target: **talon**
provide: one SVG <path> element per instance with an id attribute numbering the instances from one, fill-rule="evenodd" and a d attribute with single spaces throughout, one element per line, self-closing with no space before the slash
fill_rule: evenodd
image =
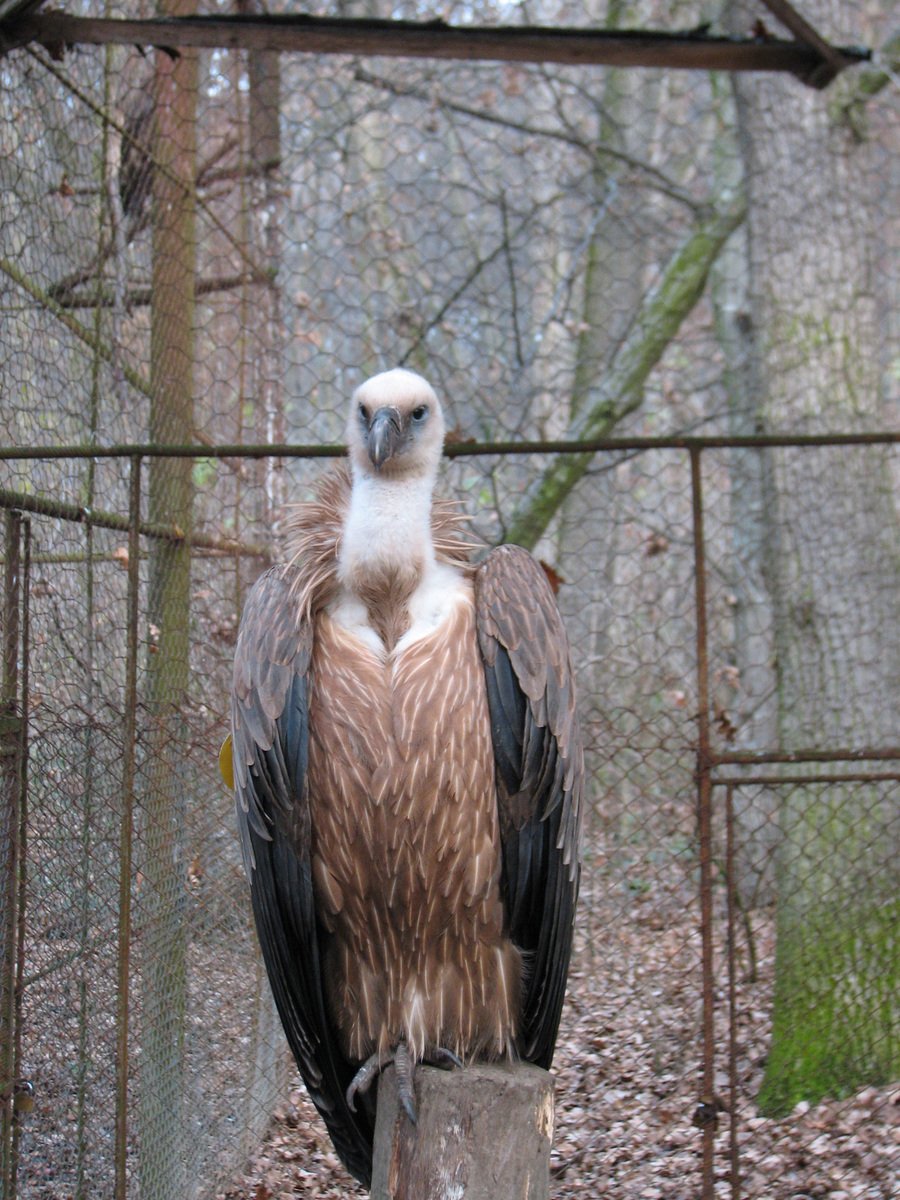
<path id="1" fill-rule="evenodd" d="M 413 1125 L 417 1122 L 413 1086 L 414 1064 L 405 1043 L 400 1042 L 383 1061 L 377 1052 L 372 1054 L 356 1072 L 345 1094 L 347 1104 L 351 1112 L 355 1112 L 355 1096 L 367 1092 L 373 1081 L 390 1062 L 394 1063 L 397 1077 L 399 1100 Z"/>
<path id="2" fill-rule="evenodd" d="M 446 1047 L 436 1047 L 425 1061 L 430 1065 L 442 1070 L 450 1070 L 454 1068 L 462 1069 L 464 1064 L 460 1057 Z"/>
<path id="3" fill-rule="evenodd" d="M 385 1059 L 381 1060 L 377 1052 L 372 1054 L 358 1069 L 345 1093 L 346 1101 L 351 1112 L 355 1112 L 355 1096 L 367 1092 L 373 1081 L 390 1062 L 394 1063 L 397 1079 L 399 1100 L 411 1123 L 417 1125 L 417 1117 L 414 1090 L 414 1078 L 415 1066 L 405 1042 L 399 1042 Z M 425 1060 L 428 1064 L 443 1070 L 463 1068 L 464 1064 L 458 1055 L 447 1048 L 438 1046 L 429 1052 Z"/>
<path id="4" fill-rule="evenodd" d="M 401 1042 L 397 1046 L 394 1053 L 394 1063 L 398 1087 L 398 1097 L 409 1119 L 413 1125 L 417 1124 L 413 1085 L 414 1064 L 410 1058 L 406 1044 Z"/>
<path id="5" fill-rule="evenodd" d="M 357 1093 L 366 1093 L 375 1077 L 379 1074 L 381 1067 L 378 1054 L 374 1052 L 357 1071 L 345 1093 L 346 1101 L 351 1112 L 355 1112 L 355 1097 Z"/>

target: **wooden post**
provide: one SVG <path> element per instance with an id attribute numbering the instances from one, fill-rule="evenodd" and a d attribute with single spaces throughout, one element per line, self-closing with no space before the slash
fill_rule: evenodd
<path id="1" fill-rule="evenodd" d="M 549 1193 L 549 1163 L 554 1125 L 553 1076 L 536 1066 L 521 1064 L 477 1064 L 448 1072 L 419 1065 L 415 1077 L 417 1123 L 414 1127 L 399 1105 L 394 1067 L 389 1067 L 380 1077 L 371 1193 L 373 1200 L 498 1200 L 547 1200 Z"/>

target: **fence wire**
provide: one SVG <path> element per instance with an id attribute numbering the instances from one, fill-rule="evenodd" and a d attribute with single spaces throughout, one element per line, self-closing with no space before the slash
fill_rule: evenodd
<path id="1" fill-rule="evenodd" d="M 832 41 L 879 47 L 875 60 L 816 93 L 788 78 L 510 64 L 432 63 L 228 50 L 143 53 L 132 47 L 20 48 L 0 59 L 0 390 L 0 498 L 4 514 L 2 770 L 4 1185 L 20 1199 L 353 1194 L 295 1086 L 253 939 L 231 810 L 215 761 L 227 721 L 230 663 L 244 594 L 277 550 L 284 504 L 306 497 L 326 463 L 252 447 L 340 442 L 349 394 L 369 373 L 402 363 L 425 374 L 443 397 L 454 447 L 441 486 L 464 502 L 487 545 L 509 538 L 531 547 L 554 572 L 576 662 L 590 778 L 583 889 L 569 999 L 557 1055 L 559 1119 L 552 1174 L 558 1196 L 889 1197 L 895 1183 L 900 1045 L 897 897 L 900 576 L 897 323 L 898 95 L 884 6 L 811 0 L 802 11 Z M 446 20 L 672 27 L 674 6 L 648 2 L 446 8 Z M 675 5 L 678 26 L 746 33 L 772 18 L 756 4 Z M 466 454 L 469 442 L 612 438 L 626 444 L 594 453 Z M 884 434 L 874 445 L 751 445 L 753 435 Z M 366 15 L 433 16 L 409 5 Z M 196 448 L 188 457 L 156 452 L 173 443 Z"/>

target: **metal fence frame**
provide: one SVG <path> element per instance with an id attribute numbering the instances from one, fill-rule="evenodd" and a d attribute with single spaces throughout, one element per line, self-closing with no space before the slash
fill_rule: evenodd
<path id="1" fill-rule="evenodd" d="M 140 539 L 186 539 L 180 530 L 144 523 L 141 515 L 143 463 L 150 457 L 332 458 L 343 453 L 341 446 L 138 446 L 116 447 L 0 448 L 0 460 L 118 458 L 129 461 L 129 512 L 98 513 L 47 498 L 0 491 L 0 508 L 5 510 L 6 553 L 2 602 L 5 629 L 0 702 L 0 830 L 8 844 L 3 883 L 6 1011 L 2 1023 L 11 1031 L 0 1062 L 0 1148 L 5 1196 L 15 1200 L 19 1125 L 30 1099 L 19 1069 L 23 1015 L 28 803 L 28 653 L 31 513 L 128 532 L 127 642 L 120 840 L 116 1043 L 115 1198 L 127 1198 L 128 1093 L 133 813 L 135 800 L 135 736 L 138 695 Z M 737 788 L 755 785 L 900 781 L 900 746 L 814 747 L 787 753 L 774 747 L 760 752 L 716 751 L 712 741 L 708 644 L 707 577 L 702 460 L 705 451 L 727 448 L 899 445 L 900 433 L 877 433 L 813 436 L 628 438 L 581 442 L 504 442 L 448 445 L 448 457 L 542 453 L 680 451 L 689 456 L 693 541 L 694 604 L 696 620 L 695 664 L 698 704 L 695 748 L 696 832 L 698 850 L 702 1012 L 701 1087 L 693 1122 L 702 1133 L 702 1199 L 713 1200 L 718 1116 L 721 1106 L 714 1083 L 719 1054 L 727 1056 L 731 1112 L 736 1112 L 736 993 L 734 937 L 738 906 L 736 893 L 734 796 Z M 724 791 L 728 1027 L 723 1036 L 716 1030 L 713 895 L 714 793 Z M 233 555 L 265 555 L 257 546 L 197 536 L 191 547 Z M 731 1196 L 742 1197 L 737 1120 L 730 1121 Z M 791 775 L 782 769 L 787 765 L 815 768 L 815 774 Z M 847 769 L 852 764 L 867 764 L 869 769 Z"/>
<path id="2" fill-rule="evenodd" d="M 0 883 L 5 960 L 0 1024 L 13 1034 L 0 1047 L 0 1171 L 5 1195 L 14 1200 L 20 1115 L 30 1101 L 19 1077 L 24 976 L 28 810 L 28 674 L 30 550 L 29 516 L 47 516 L 128 534 L 127 637 L 119 867 L 116 1040 L 115 1197 L 127 1196 L 128 1087 L 133 820 L 135 799 L 139 645 L 140 547 L 142 539 L 186 540 L 182 531 L 142 520 L 142 471 L 149 457 L 324 458 L 342 453 L 340 446 L 167 446 L 0 448 L 0 460 L 122 458 L 131 463 L 128 513 L 101 513 L 71 504 L 0 489 L 7 550 L 1 604 L 4 620 L 3 660 L 0 669 L 0 842 L 6 850 Z M 900 747 L 816 747 L 786 755 L 776 749 L 750 754 L 716 751 L 711 733 L 702 460 L 708 449 L 899 444 L 898 433 L 807 437 L 602 439 L 583 442 L 500 442 L 449 446 L 448 456 L 615 451 L 632 454 L 657 448 L 685 452 L 690 460 L 696 629 L 695 662 L 698 703 L 695 751 L 696 825 L 699 856 L 702 1009 L 702 1075 L 695 1120 L 703 1135 L 703 1200 L 713 1198 L 718 1100 L 714 1092 L 717 1054 L 727 1047 L 732 1099 L 736 1096 L 734 938 L 736 911 L 734 798 L 737 789 L 757 783 L 779 787 L 799 781 L 781 769 L 788 764 L 816 769 L 804 782 L 900 781 Z M 205 18 L 148 22 L 94 21 L 43 10 L 26 0 L 0 0 L 0 53 L 33 42 L 55 48 L 65 42 L 231 45 L 313 53 L 373 53 L 436 57 L 481 57 L 512 61 L 584 61 L 735 70 L 791 70 L 813 86 L 822 87 L 846 66 L 870 57 L 867 51 L 829 46 L 785 0 L 764 0 L 765 6 L 790 30 L 796 41 L 713 39 L 702 34 L 606 36 L 595 31 L 536 29 L 460 30 L 433 23 L 326 21 L 245 17 L 223 22 Z M 725 1039 L 717 1035 L 714 1000 L 713 839 L 720 817 L 714 801 L 723 791 L 726 860 L 729 1023 Z M 265 557 L 265 547 L 195 535 L 189 540 L 194 551 Z M 741 1195 L 737 1121 L 730 1121 L 731 1192 L 735 1200 Z M 882 770 L 851 770 L 850 765 L 884 764 Z"/>

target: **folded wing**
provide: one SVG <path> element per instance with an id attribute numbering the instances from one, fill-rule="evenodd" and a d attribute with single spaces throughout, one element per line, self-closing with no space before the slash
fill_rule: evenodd
<path id="1" fill-rule="evenodd" d="M 475 575 L 476 620 L 491 719 L 503 856 L 503 891 L 510 937 L 524 953 L 526 968 L 520 1043 L 522 1057 L 546 1068 L 552 1061 L 568 972 L 580 871 L 579 851 L 584 768 L 568 642 L 552 590 L 541 566 L 521 547 L 505 546 L 492 550 Z"/>
<path id="2" fill-rule="evenodd" d="M 352 1113 L 344 1097 L 355 1069 L 343 1056 L 326 1008 L 320 949 L 321 930 L 316 919 L 310 861 L 310 833 L 307 789 L 309 670 L 313 633 L 310 623 L 298 620 L 289 569 L 276 566 L 263 575 L 252 589 L 244 609 L 235 656 L 232 719 L 234 778 L 239 829 L 260 944 L 282 1024 L 309 1094 L 324 1119 L 340 1157 L 357 1179 L 368 1185 L 375 1111 L 368 1097 L 362 1097 Z"/>

